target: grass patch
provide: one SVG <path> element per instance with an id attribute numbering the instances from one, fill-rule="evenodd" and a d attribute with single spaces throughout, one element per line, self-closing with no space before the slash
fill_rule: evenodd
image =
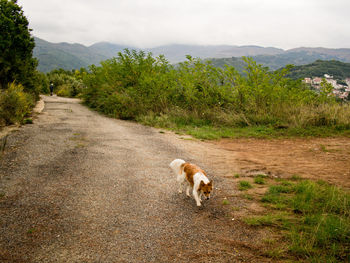
<path id="1" fill-rule="evenodd" d="M 265 182 L 264 178 L 260 176 L 256 176 L 254 179 L 254 183 L 262 185 L 266 183 Z"/>
<path id="2" fill-rule="evenodd" d="M 270 186 L 268 191 L 264 196 L 261 201 L 269 205 L 272 209 L 270 213 L 266 215 L 253 217 L 244 219 L 246 223 L 253 226 L 265 226 L 274 227 L 280 229 L 288 241 L 288 253 L 298 259 L 305 260 L 309 262 L 340 262 L 349 260 L 350 250 L 350 194 L 344 190 L 321 181 L 316 182 L 307 180 L 300 180 L 298 177 L 297 181 L 288 181 L 284 180 L 276 182 L 277 184 Z"/>
<path id="3" fill-rule="evenodd" d="M 240 181 L 239 184 L 239 190 L 242 191 L 247 190 L 252 188 L 252 184 L 251 186 L 250 182 L 246 181 Z"/>
<path id="4" fill-rule="evenodd" d="M 241 176 L 238 174 L 234 174 L 234 178 L 239 178 Z"/>

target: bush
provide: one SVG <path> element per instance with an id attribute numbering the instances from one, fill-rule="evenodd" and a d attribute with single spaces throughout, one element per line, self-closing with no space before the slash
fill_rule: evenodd
<path id="1" fill-rule="evenodd" d="M 19 84 L 11 83 L 8 88 L 0 93 L 0 122 L 2 125 L 6 125 L 18 123 L 22 123 L 25 117 L 29 115 L 35 103 L 34 95 L 31 95 L 27 93 L 23 92 L 23 86 Z"/>

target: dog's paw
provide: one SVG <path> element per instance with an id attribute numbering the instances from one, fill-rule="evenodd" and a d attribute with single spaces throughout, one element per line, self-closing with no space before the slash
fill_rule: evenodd
<path id="1" fill-rule="evenodd" d="M 178 193 L 181 194 L 184 192 L 182 190 L 178 190 Z"/>
<path id="2" fill-rule="evenodd" d="M 197 203 L 197 207 L 200 207 L 201 205 L 201 203 Z"/>

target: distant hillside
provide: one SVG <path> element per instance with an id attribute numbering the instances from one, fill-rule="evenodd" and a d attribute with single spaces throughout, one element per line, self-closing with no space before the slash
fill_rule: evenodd
<path id="1" fill-rule="evenodd" d="M 292 64 L 296 66 L 308 64 L 312 63 L 317 60 L 338 60 L 344 62 L 350 62 L 350 57 L 347 59 L 347 53 L 341 54 L 331 53 L 325 54 L 316 52 L 312 52 L 304 50 L 298 50 L 294 49 L 294 50 L 287 51 L 281 54 L 273 55 L 265 55 L 251 56 L 257 63 L 269 68 L 271 70 L 276 70 L 285 66 L 288 64 Z M 241 72 L 244 68 L 245 64 L 241 58 L 233 57 L 231 58 L 216 58 L 210 59 L 214 66 L 220 67 L 224 67 L 225 65 L 234 66 L 237 70 Z M 347 50 L 350 56 L 350 49 Z"/>
<path id="2" fill-rule="evenodd" d="M 296 79 L 310 77 L 322 77 L 326 74 L 332 75 L 335 79 L 339 80 L 343 80 L 350 77 L 350 63 L 345 63 L 333 60 L 331 61 L 326 61 L 318 60 L 313 63 L 306 65 L 298 66 L 294 67 L 291 71 L 287 76 L 291 78 Z"/>
<path id="3" fill-rule="evenodd" d="M 43 72 L 48 72 L 53 69 L 62 68 L 66 70 L 76 69 L 80 69 L 82 67 L 86 67 L 92 64 L 96 64 L 103 60 L 107 59 L 109 57 L 94 51 L 83 45 L 78 44 L 58 43 L 51 43 L 41 39 L 35 37 L 35 46 L 33 54 L 39 61 L 38 69 Z"/>

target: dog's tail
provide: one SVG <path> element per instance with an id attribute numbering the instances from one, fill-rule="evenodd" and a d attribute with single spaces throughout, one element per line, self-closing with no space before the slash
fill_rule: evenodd
<path id="1" fill-rule="evenodd" d="M 177 176 L 182 172 L 182 168 L 181 167 L 185 162 L 184 160 L 180 159 L 176 159 L 172 161 L 169 166 L 170 166 L 171 170 L 172 169 L 176 176 Z"/>

